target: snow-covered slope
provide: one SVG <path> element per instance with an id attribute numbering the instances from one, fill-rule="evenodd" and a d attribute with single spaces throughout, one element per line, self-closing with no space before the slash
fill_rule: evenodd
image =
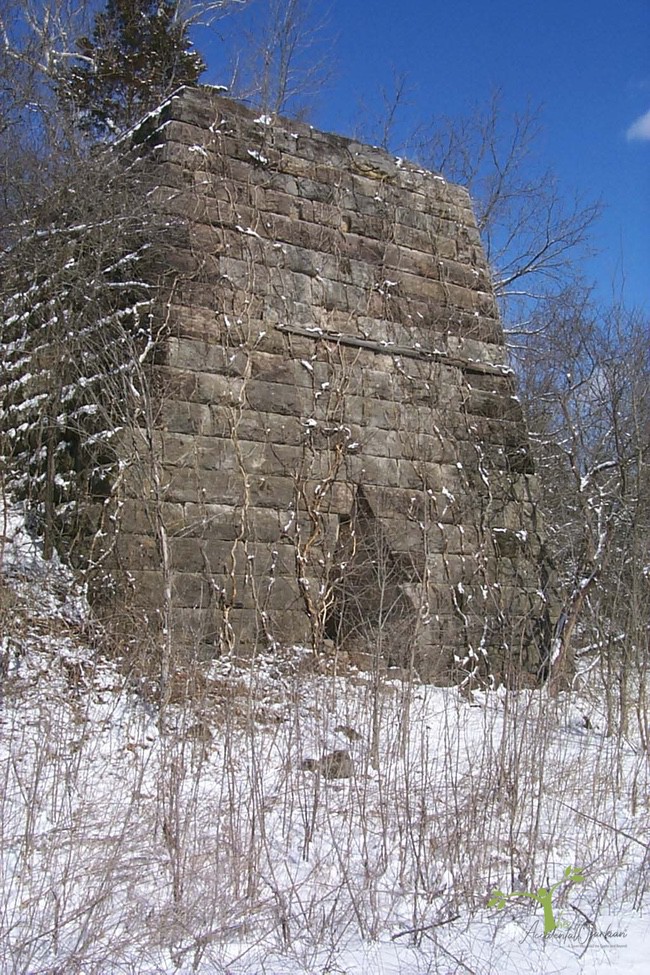
<path id="1" fill-rule="evenodd" d="M 260 657 L 248 672 L 222 661 L 201 673 L 179 660 L 174 677 L 177 693 L 161 716 L 146 693 L 146 685 L 90 625 L 82 594 L 62 565 L 43 562 L 15 507 L 0 513 L 0 664 L 3 684 L 0 711 L 1 833 L 0 969 L 8 973 L 200 973 L 292 975 L 299 973 L 585 973 L 650 971 L 650 810 L 647 759 L 630 724 L 629 737 L 609 736 L 597 681 L 554 701 L 544 691 L 476 693 L 467 701 L 454 690 L 408 683 L 370 673 L 320 674 L 305 649 Z M 182 704 L 184 686 L 191 687 L 191 700 Z"/>

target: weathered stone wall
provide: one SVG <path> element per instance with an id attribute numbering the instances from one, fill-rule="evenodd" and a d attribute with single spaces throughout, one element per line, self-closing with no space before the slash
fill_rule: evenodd
<path id="1" fill-rule="evenodd" d="M 540 667 L 544 609 L 535 505 L 536 488 L 525 429 L 475 219 L 467 191 L 389 155 L 298 123 L 265 119 L 209 90 L 184 90 L 143 126 L 136 137 L 159 168 L 161 185 L 154 204 L 181 219 L 170 234 L 169 267 L 173 270 L 166 324 L 169 338 L 158 372 L 160 411 L 155 420 L 153 467 L 132 480 L 122 504 L 118 550 L 137 604 L 161 615 L 165 592 L 175 635 L 209 652 L 275 642 L 378 651 L 393 663 L 413 660 L 423 675 L 436 680 L 453 669 L 504 674 L 513 664 L 535 674 Z"/>

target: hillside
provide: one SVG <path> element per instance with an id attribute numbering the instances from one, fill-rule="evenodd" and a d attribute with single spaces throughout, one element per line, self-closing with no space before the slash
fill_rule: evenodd
<path id="1" fill-rule="evenodd" d="M 65 567 L 42 559 L 17 507 L 4 509 L 0 555 L 0 760 L 2 769 L 0 967 L 6 973 L 220 973 L 224 975 L 297 975 L 301 973 L 565 973 L 647 972 L 650 896 L 648 757 L 638 741 L 633 711 L 627 738 L 609 734 L 603 676 L 597 664 L 576 678 L 574 691 L 551 699 L 546 690 L 474 692 L 467 700 L 457 690 L 401 681 L 382 671 L 322 673 L 308 651 L 296 647 L 259 656 L 247 671 L 226 660 L 173 674 L 174 695 L 161 711 L 150 691 L 145 670 L 108 645 L 91 621 L 82 596 Z M 506 896 L 489 906 L 495 888 Z M 549 918 L 559 926 L 544 937 Z"/>

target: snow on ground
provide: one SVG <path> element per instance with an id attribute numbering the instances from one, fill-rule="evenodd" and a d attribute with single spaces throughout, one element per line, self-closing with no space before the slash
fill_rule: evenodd
<path id="1" fill-rule="evenodd" d="M 260 656 L 249 672 L 219 661 L 204 675 L 179 662 L 174 681 L 193 685 L 191 705 L 172 702 L 161 716 L 126 665 L 110 659 L 67 569 L 42 560 L 16 506 L 0 514 L 0 806 L 0 971 L 10 973 L 220 973 L 224 975 L 423 975 L 427 973 L 649 973 L 650 885 L 648 758 L 635 739 L 633 720 L 627 737 L 606 734 L 607 717 L 597 685 L 551 701 L 545 691 L 476 693 L 467 701 L 454 689 L 425 686 L 371 674 L 319 675 L 303 649 Z M 545 899 L 556 929 L 545 936 L 544 892 L 556 887 Z M 502 905 L 487 906 L 495 889 L 504 893 Z M 566 868 L 580 871 L 578 881 L 563 880 Z"/>

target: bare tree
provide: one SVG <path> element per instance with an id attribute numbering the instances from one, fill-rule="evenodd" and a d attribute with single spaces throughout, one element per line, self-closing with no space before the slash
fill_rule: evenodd
<path id="1" fill-rule="evenodd" d="M 495 290 L 503 305 L 506 331 L 518 335 L 531 333 L 529 318 L 535 302 L 555 296 L 561 298 L 566 287 L 575 280 L 580 258 L 588 246 L 590 231 L 600 212 L 600 204 L 569 197 L 561 188 L 554 171 L 539 167 L 536 157 L 541 128 L 539 111 L 529 106 L 522 113 L 509 117 L 503 107 L 501 94 L 497 91 L 485 108 L 478 109 L 465 118 L 435 117 L 413 140 L 414 150 L 426 165 L 468 188 L 474 204 L 479 228 L 492 272 Z"/>
<path id="2" fill-rule="evenodd" d="M 272 114 L 288 113 L 296 117 L 304 116 L 331 75 L 332 67 L 331 56 L 323 39 L 327 29 L 327 19 L 311 0 L 253 0 L 250 6 L 245 47 L 239 35 L 235 39 L 232 61 L 232 76 L 231 91 L 235 96 L 249 100 L 265 112 Z"/>
<path id="3" fill-rule="evenodd" d="M 650 535 L 648 481 L 650 449 L 650 361 L 648 357 L 650 327 L 646 319 L 619 306 L 602 312 L 583 291 L 565 292 L 562 303 L 547 303 L 536 313 L 545 321 L 546 343 L 543 356 L 530 349 L 522 373 L 525 404 L 537 450 L 548 536 L 560 577 L 562 607 L 551 651 L 553 674 L 558 678 L 575 650 L 604 651 L 617 645 L 630 647 L 628 609 L 633 603 L 641 613 L 640 595 L 647 587 Z M 637 616 L 633 627 L 648 627 Z"/>
<path id="4" fill-rule="evenodd" d="M 362 99 L 360 103 L 359 114 L 359 121 L 356 127 L 358 138 L 388 151 L 399 143 L 396 134 L 399 127 L 401 113 L 409 104 L 414 88 L 409 81 L 408 74 L 393 67 L 391 71 L 391 83 L 380 88 L 381 107 L 377 117 L 373 119 L 373 109 Z"/>
<path id="5" fill-rule="evenodd" d="M 11 237 L 9 225 L 20 220 L 25 208 L 46 194 L 53 172 L 63 165 L 69 165 L 76 154 L 75 145 L 65 114 L 60 111 L 50 80 L 55 51 L 69 48 L 74 30 L 82 30 L 84 23 L 82 11 L 63 0 L 37 5 L 9 0 L 0 13 L 0 224 L 3 246 Z"/>

